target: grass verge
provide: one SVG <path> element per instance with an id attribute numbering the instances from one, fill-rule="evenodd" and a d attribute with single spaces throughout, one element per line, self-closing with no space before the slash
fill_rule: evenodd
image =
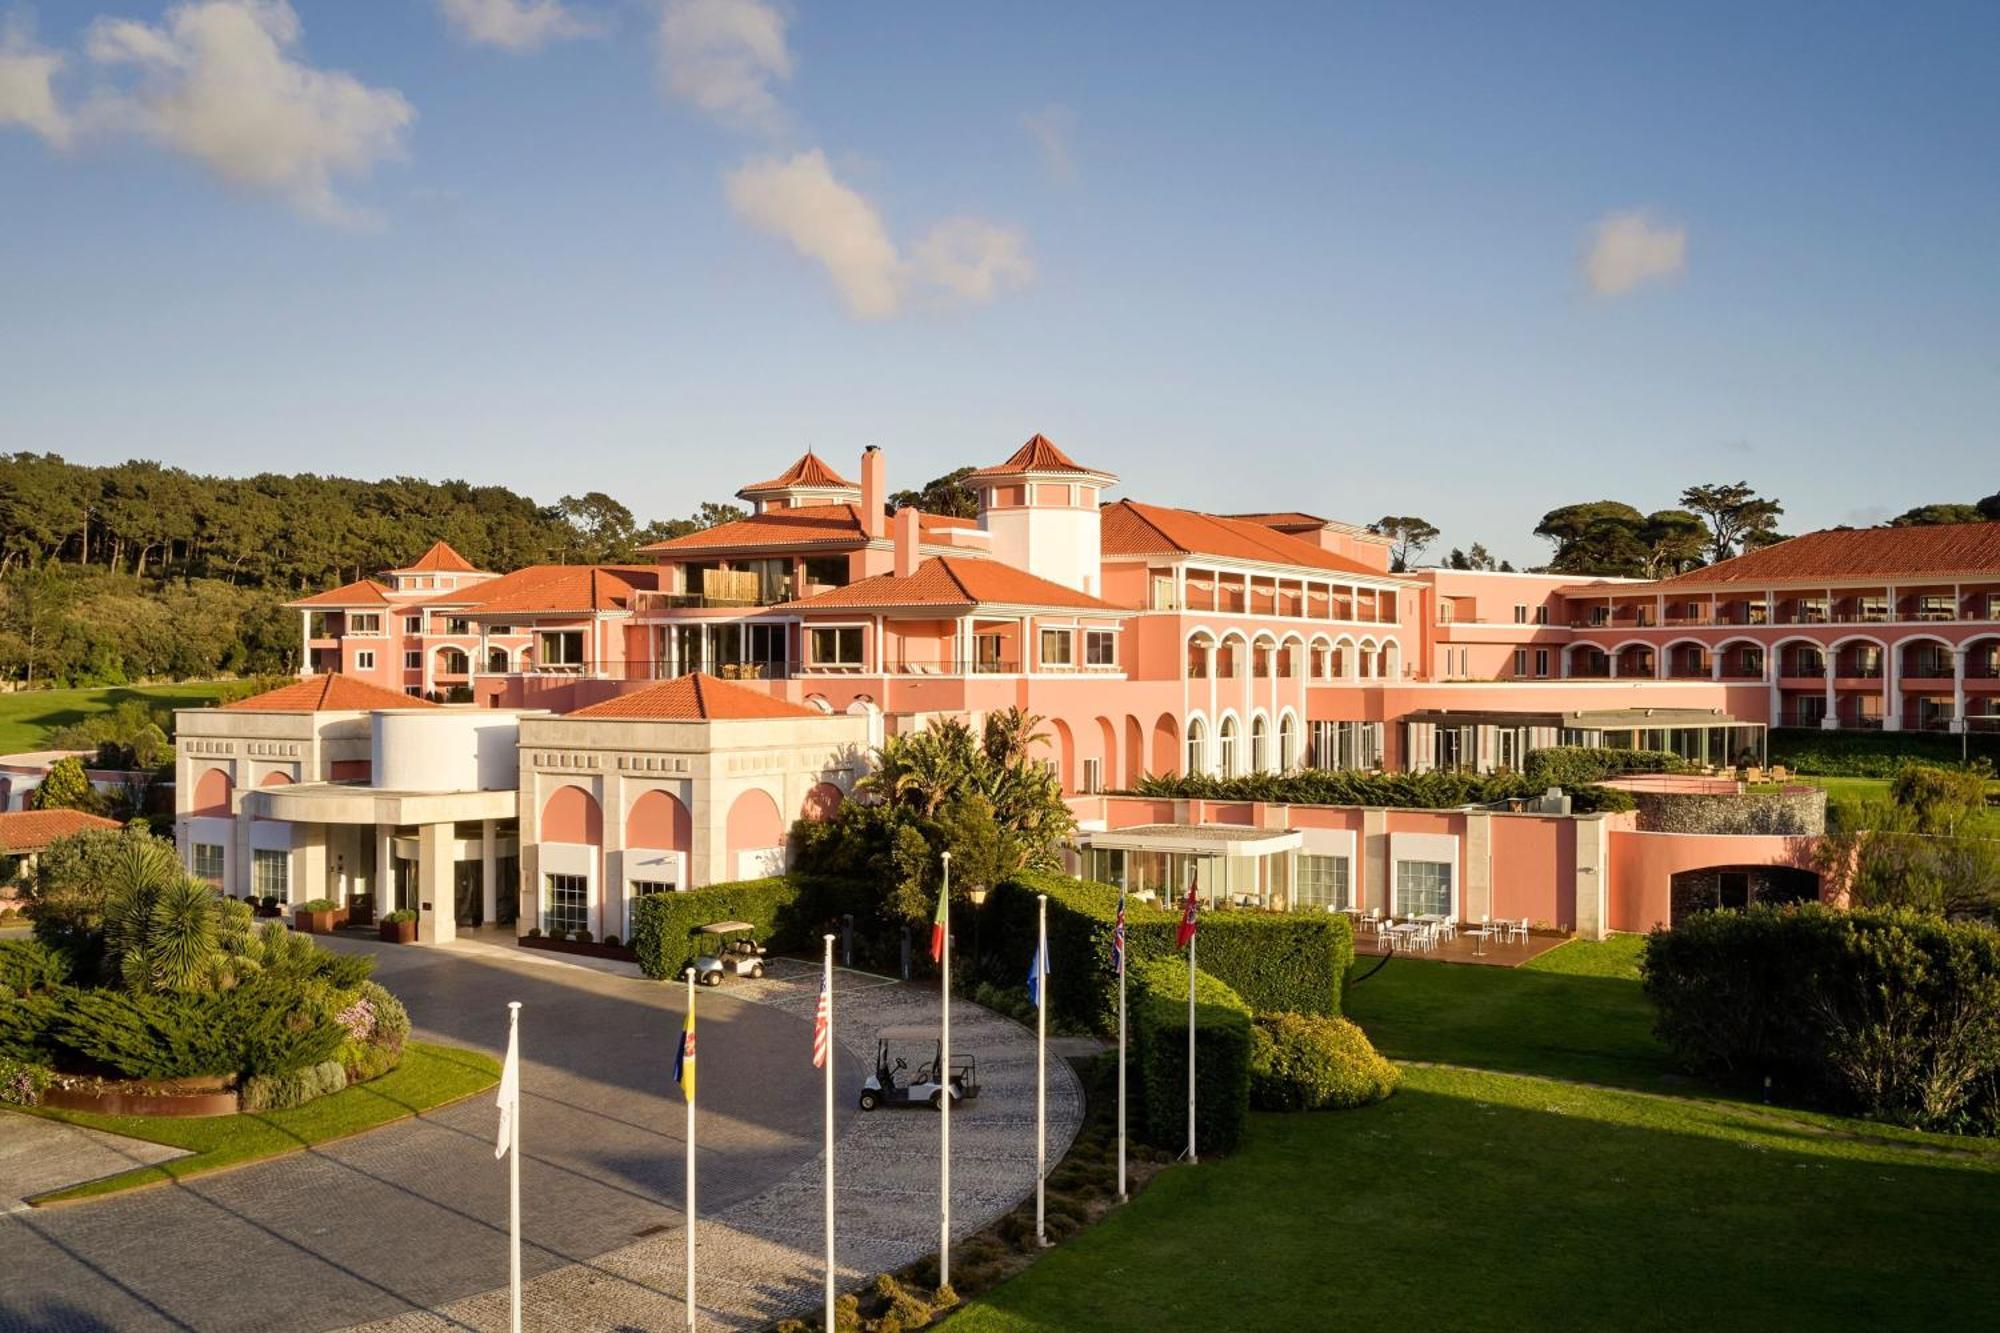
<path id="1" fill-rule="evenodd" d="M 110 711 L 127 700 L 140 700 L 155 708 L 203 707 L 214 702 L 233 682 L 216 681 L 82 689 L 34 690 L 0 694 L 0 754 L 25 752 L 45 748 L 49 735 L 58 729 Z"/>
<path id="2" fill-rule="evenodd" d="M 44 1194 L 29 1201 L 37 1206 L 100 1197 L 151 1184 L 180 1179 L 312 1147 L 442 1106 L 495 1085 L 499 1075 L 498 1061 L 474 1050 L 411 1042 L 397 1068 L 381 1077 L 289 1110 L 221 1117 L 180 1119 L 106 1115 L 37 1107 L 31 1114 L 182 1149 L 189 1155 Z"/>

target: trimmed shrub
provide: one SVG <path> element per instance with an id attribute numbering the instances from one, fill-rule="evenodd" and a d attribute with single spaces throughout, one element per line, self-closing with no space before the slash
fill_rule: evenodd
<path id="1" fill-rule="evenodd" d="M 997 887 L 986 905 L 987 956 L 1003 969 L 999 979 L 1009 984 L 1024 977 L 1036 943 L 1036 893 L 1048 893 L 1051 1016 L 1059 1021 L 1107 1033 L 1115 1028 L 1117 979 L 1110 962 L 1118 893 L 1116 887 L 1055 874 L 1024 872 Z M 1217 911 L 1203 914 L 1197 948 L 1198 965 L 1258 1009 L 1333 1015 L 1340 1013 L 1342 985 L 1353 958 L 1353 924 L 1342 915 Z M 1175 943 L 1181 912 L 1127 899 L 1127 941 L 1134 967 L 1147 959 L 1179 957 Z"/>
<path id="2" fill-rule="evenodd" d="M 571 934 L 570 938 L 576 942 L 586 944 L 591 943 L 593 939 L 592 932 L 587 929 L 578 929 Z"/>
<path id="3" fill-rule="evenodd" d="M 287 1109 L 305 1104 L 319 1097 L 343 1090 L 348 1084 L 346 1071 L 339 1061 L 326 1061 L 284 1073 L 254 1075 L 244 1080 L 240 1092 L 241 1109 L 245 1112 L 262 1112 Z"/>
<path id="4" fill-rule="evenodd" d="M 684 892 L 648 894 L 635 903 L 631 945 L 644 975 L 656 979 L 677 979 L 709 945 L 698 933 L 703 925 L 730 920 L 748 922 L 759 942 L 778 948 L 804 947 L 818 918 L 812 913 L 806 886 L 812 882 L 789 875 L 706 886 Z"/>
<path id="5" fill-rule="evenodd" d="M 35 939 L 0 940 L 0 996 L 20 996 L 67 984 L 71 978 L 72 959 L 68 953 Z"/>
<path id="6" fill-rule="evenodd" d="M 0 1058 L 27 1063 L 43 1063 L 55 1049 L 52 1034 L 59 1001 L 57 991 L 52 990 L 39 992 L 20 998 L 0 997 Z"/>
<path id="7" fill-rule="evenodd" d="M 294 911 L 309 913 L 330 912 L 338 909 L 339 905 L 331 899 L 323 898 L 316 898 L 298 904 Z"/>
<path id="8" fill-rule="evenodd" d="M 1400 1079 L 1393 1065 L 1377 1053 L 1360 1027 L 1343 1018 L 1291 1013 L 1267 1013 L 1254 1017 L 1249 1068 L 1251 1105 L 1263 1111 L 1298 1111 L 1353 1108 L 1387 1098 Z"/>
<path id="9" fill-rule="evenodd" d="M 1164 1148 L 1186 1145 L 1187 1082 L 1187 966 L 1164 957 L 1133 964 L 1128 979 L 1131 984 L 1131 1026 L 1138 1064 L 1140 1101 L 1139 1134 L 1145 1141 Z M 1241 1143 L 1249 1108 L 1251 1033 L 1250 1007 L 1233 990 L 1210 975 L 1197 971 L 1195 980 L 1196 1146 L 1202 1152 L 1229 1152 Z"/>
<path id="10" fill-rule="evenodd" d="M 1228 778 L 1199 775 L 1148 776 L 1137 785 L 1138 794 L 1161 798 L 1393 808 L 1457 809 L 1469 806 L 1500 806 L 1508 802 L 1537 800 L 1544 795 L 1551 782 L 1503 771 L 1485 775 L 1460 770 L 1433 770 L 1417 773 L 1312 770 L 1281 775 L 1264 773 Z M 1572 809 L 1583 812 L 1615 811 L 1635 808 L 1628 794 L 1580 781 L 1562 784 L 1572 796 Z M 1610 751 L 1622 755 L 1652 755 L 1651 751 Z M 1577 771 L 1592 771 L 1590 766 L 1579 763 Z"/>
<path id="11" fill-rule="evenodd" d="M 2000 736 L 1981 734 L 1961 736 L 1909 731 L 1891 732 L 1829 731 L 1812 728 L 1773 728 L 1769 735 L 1769 760 L 1804 775 L 1891 778 L 1907 762 L 1954 765 L 1960 761 L 1962 741 L 1970 758 L 1986 758 L 2000 765 Z"/>
<path id="12" fill-rule="evenodd" d="M 413 909 L 398 909 L 385 914 L 378 919 L 381 923 L 394 924 L 402 924 L 414 922 L 418 919 L 418 913 Z M 529 932 L 539 936 L 539 930 Z"/>
<path id="13" fill-rule="evenodd" d="M 1608 779 L 1637 774 L 1685 773 L 1694 771 L 1694 765 L 1669 751 L 1622 748 L 1597 748 L 1578 746 L 1555 746 L 1532 750 L 1527 754 L 1523 769 L 1526 778 L 1541 787 L 1558 786 L 1566 788 L 1599 783 Z"/>
<path id="14" fill-rule="evenodd" d="M 1576 814 L 1607 813 L 1636 810 L 1639 804 L 1632 793 L 1618 788 L 1599 785 L 1580 785 L 1567 790 L 1571 800 L 1571 811 Z"/>
<path id="15" fill-rule="evenodd" d="M 1684 1066 L 1736 1086 L 1755 1087 L 1768 1077 L 1772 1091 L 1783 1098 L 1929 1129 L 1990 1134 L 2000 1132 L 2000 931 L 1905 911 L 1837 911 L 1811 905 L 1696 914 L 1671 932 L 1655 931 L 1641 962 L 1645 987 L 1657 1010 L 1656 1031 Z"/>

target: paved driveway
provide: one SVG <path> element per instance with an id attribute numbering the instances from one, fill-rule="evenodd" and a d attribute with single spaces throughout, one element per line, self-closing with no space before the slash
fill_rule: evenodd
<path id="1" fill-rule="evenodd" d="M 490 1093 L 429 1115 L 290 1157 L 109 1200 L 0 1217 L 0 1330 L 192 1329 L 309 1330 L 343 1326 L 450 1303 L 489 1289 L 505 1270 L 505 1166 L 492 1158 L 495 1116 Z M 333 946 L 376 953 L 377 978 L 406 1001 L 420 1037 L 501 1052 L 508 999 L 522 1000 L 525 1270 L 529 1275 L 568 1267 L 679 1223 L 682 1111 L 670 1085 L 672 1053 L 682 1017 L 680 990 L 567 967 L 341 940 Z M 809 1020 L 795 1011 L 731 999 L 725 990 L 702 996 L 703 1211 L 744 1202 L 795 1173 L 819 1149 L 818 1084 L 807 1060 Z M 860 1065 L 840 1051 L 842 1085 L 858 1084 Z"/>

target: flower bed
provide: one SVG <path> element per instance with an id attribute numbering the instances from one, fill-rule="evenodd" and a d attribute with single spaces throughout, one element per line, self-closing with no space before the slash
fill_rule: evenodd
<path id="1" fill-rule="evenodd" d="M 234 1074 L 174 1080 L 113 1080 L 58 1074 L 40 1094 L 41 1106 L 114 1115 L 189 1117 L 230 1115 L 239 1112 L 240 1102 Z"/>

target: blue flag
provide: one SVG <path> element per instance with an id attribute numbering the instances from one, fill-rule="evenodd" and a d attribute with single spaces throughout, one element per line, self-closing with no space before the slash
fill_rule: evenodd
<path id="1" fill-rule="evenodd" d="M 1040 1008 L 1043 1000 L 1043 982 L 1049 972 L 1046 944 L 1044 940 L 1039 942 L 1031 967 L 1027 982 L 1031 1002 Z"/>

